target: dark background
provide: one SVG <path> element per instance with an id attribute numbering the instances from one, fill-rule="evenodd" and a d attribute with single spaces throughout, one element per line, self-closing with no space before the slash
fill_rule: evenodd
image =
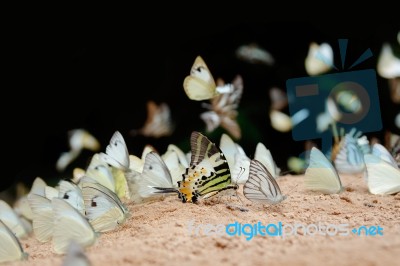
<path id="1" fill-rule="evenodd" d="M 19 34 L 19 40 L 10 54 L 13 58 L 8 70 L 13 74 L 13 84 L 8 95 L 2 98 L 12 106 L 4 111 L 3 127 L 5 147 L 2 189 L 9 187 L 14 181 L 21 180 L 29 185 L 37 175 L 47 180 L 70 177 L 73 167 L 85 167 L 92 153 L 86 150 L 64 173 L 57 173 L 54 166 L 60 153 L 68 150 L 67 130 L 78 128 L 85 128 L 98 138 L 104 150 L 114 132 L 118 130 L 123 134 L 131 154 L 140 155 L 145 144 L 151 144 L 162 154 L 170 142 L 176 144 L 186 151 L 191 131 L 196 130 L 204 132 L 206 124 L 198 117 L 204 110 L 199 102 L 189 100 L 182 87 L 183 80 L 188 74 L 196 56 L 201 55 L 215 78 L 220 77 L 229 82 L 237 74 L 241 74 L 244 81 L 244 91 L 240 105 L 239 123 L 242 127 L 243 136 L 239 143 L 252 158 L 257 142 L 261 141 L 270 149 L 278 165 L 285 171 L 287 157 L 298 155 L 303 149 L 303 143 L 293 141 L 290 133 L 280 133 L 271 128 L 268 115 L 269 102 L 268 89 L 275 86 L 285 89 L 286 79 L 307 76 L 303 65 L 310 42 L 328 42 L 334 50 L 336 66 L 340 62 L 337 38 L 349 38 L 346 62 L 351 65 L 368 47 L 372 50 L 374 56 L 358 66 L 353 70 L 374 68 L 383 42 L 396 43 L 396 36 L 400 28 L 398 23 L 365 23 L 358 25 L 335 25 L 331 26 L 302 22 L 270 22 L 255 20 L 219 24 L 208 23 L 199 25 L 193 24 L 189 31 L 187 24 L 159 23 L 155 26 L 135 24 L 129 25 L 97 25 L 32 28 Z M 129 136 L 129 130 L 143 126 L 146 116 L 146 102 L 151 99 L 158 103 L 165 102 L 170 106 L 177 128 L 172 136 L 159 139 Z M 234 56 L 237 46 L 255 42 L 272 54 L 277 62 L 274 66 L 256 65 L 241 61 Z M 400 107 L 393 104 L 389 98 L 387 81 L 377 76 L 384 130 L 368 134 L 382 139 L 383 133 L 386 129 L 399 133 L 393 124 L 393 120 Z M 208 136 L 218 144 L 222 129 Z"/>

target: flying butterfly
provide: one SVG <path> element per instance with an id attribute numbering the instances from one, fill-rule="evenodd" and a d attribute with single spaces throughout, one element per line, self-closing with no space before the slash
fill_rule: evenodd
<path id="1" fill-rule="evenodd" d="M 200 101 L 209 99 L 213 98 L 219 94 L 229 92 L 232 90 L 230 83 L 225 86 L 219 87 L 218 88 L 211 73 L 201 56 L 197 56 L 191 68 L 190 74 L 184 80 L 183 84 L 184 90 L 188 97 L 192 100 Z"/>
<path id="2" fill-rule="evenodd" d="M 143 127 L 139 129 L 135 129 L 130 132 L 133 137 L 139 134 L 144 136 L 149 137 L 159 138 L 165 136 L 169 136 L 173 133 L 174 129 L 174 124 L 172 120 L 170 108 L 166 103 L 162 103 L 158 105 L 153 101 L 147 101 L 147 118 Z"/>
<path id="3" fill-rule="evenodd" d="M 245 184 L 244 183 L 243 192 L 244 196 L 251 201 L 266 204 L 277 204 L 281 202 L 286 199 L 286 195 L 283 195 L 278 184 L 275 179 L 264 164 L 254 158 L 250 163 L 249 177 Z"/>
<path id="4" fill-rule="evenodd" d="M 210 110 L 205 112 L 200 115 L 202 120 L 206 123 L 207 128 L 207 132 L 213 132 L 219 125 L 223 128 L 231 135 L 236 139 L 241 139 L 241 130 L 237 120 L 238 111 L 237 110 L 243 91 L 243 80 L 241 76 L 237 75 L 232 82 L 233 88 L 232 92 L 221 94 L 216 96 L 210 100 L 210 104 L 203 103 L 202 107 L 204 107 Z M 222 87 L 224 84 L 222 80 L 218 82 Z"/>

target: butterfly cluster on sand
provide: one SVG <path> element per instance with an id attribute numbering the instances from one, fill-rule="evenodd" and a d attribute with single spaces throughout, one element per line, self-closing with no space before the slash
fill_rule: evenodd
<path id="1" fill-rule="evenodd" d="M 86 169 L 76 169 L 72 178 L 68 180 L 60 180 L 56 186 L 49 186 L 40 176 L 35 179 L 29 193 L 18 199 L 14 208 L 2 201 L 0 205 L 0 254 L 4 261 L 23 259 L 27 257 L 18 239 L 32 235 L 40 242 L 51 242 L 53 251 L 59 254 L 64 254 L 79 247 L 85 248 L 94 244 L 102 233 L 114 230 L 129 218 L 129 209 L 125 206 L 127 202 L 139 203 L 158 200 L 167 196 L 175 195 L 184 203 L 197 203 L 228 190 L 236 191 L 239 185 L 244 184 L 244 196 L 251 201 L 275 205 L 285 199 L 275 179 L 279 175 L 279 171 L 268 149 L 261 143 L 257 146 L 256 159 L 250 160 L 241 147 L 225 134 L 221 137 L 221 146 L 219 147 L 200 132 L 193 131 L 190 138 L 191 148 L 190 152 L 186 153 L 172 143 L 162 156 L 152 146 L 146 146 L 141 158 L 130 154 L 121 132 L 115 131 L 105 152 L 95 153 Z M 245 173 L 240 169 L 248 169 Z M 234 178 L 231 169 L 235 172 Z"/>

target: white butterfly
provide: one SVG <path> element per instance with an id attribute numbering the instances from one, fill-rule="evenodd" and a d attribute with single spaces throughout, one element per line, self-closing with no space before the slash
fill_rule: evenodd
<path id="1" fill-rule="evenodd" d="M 267 168 L 269 172 L 275 179 L 278 178 L 281 170 L 280 169 L 276 164 L 269 149 L 267 149 L 265 145 L 263 143 L 259 142 L 256 147 L 254 158 L 260 162 Z"/>
<path id="2" fill-rule="evenodd" d="M 9 262 L 19 260 L 23 260 L 27 258 L 28 258 L 28 254 L 24 252 L 19 240 L 5 223 L 0 219 L 0 263 Z"/>
<path id="3" fill-rule="evenodd" d="M 342 192 L 344 188 L 343 187 L 339 176 L 336 170 L 332 164 L 321 151 L 317 148 L 313 147 L 310 154 L 309 164 L 305 172 L 305 188 L 312 191 L 317 191 L 326 194 L 333 194 Z"/>
<path id="4" fill-rule="evenodd" d="M 368 180 L 368 186 L 370 193 L 374 194 L 383 195 L 387 195 L 394 194 L 400 192 L 400 170 L 382 159 L 372 154 L 367 154 L 363 157 L 365 158 Z"/>
<path id="5" fill-rule="evenodd" d="M 62 266 L 90 266 L 91 264 L 82 247 L 75 241 L 70 241 L 67 251 L 66 255 L 62 263 Z"/>
<path id="6" fill-rule="evenodd" d="M 78 157 L 83 149 L 87 149 L 93 151 L 98 151 L 100 147 L 100 144 L 97 139 L 86 130 L 84 129 L 75 129 L 68 132 L 69 140 L 70 151 L 62 153 L 56 163 L 56 168 L 59 172 L 64 171 L 67 166 Z"/>
<path id="7" fill-rule="evenodd" d="M 86 216 L 96 232 L 104 232 L 109 231 L 115 229 L 119 225 L 124 223 L 128 215 L 128 211 L 119 198 L 114 192 L 103 186 L 99 184 L 93 183 L 82 183 L 82 191 L 85 204 Z"/>
<path id="8" fill-rule="evenodd" d="M 248 177 L 250 161 L 250 158 L 246 154 L 243 149 L 238 143 L 234 142 L 230 136 L 224 133 L 220 137 L 220 143 L 219 147 L 224 154 L 226 159 L 228 162 L 229 167 L 231 171 L 231 179 L 233 184 L 241 184 L 245 183 Z"/>
<path id="9" fill-rule="evenodd" d="M 172 177 L 170 172 L 167 166 L 160 156 L 155 152 L 149 152 L 146 156 L 144 167 L 141 175 L 139 181 L 139 187 L 138 192 L 141 197 L 145 199 L 154 198 L 158 198 L 164 196 L 166 196 L 157 189 L 154 187 L 167 188 L 173 188 L 178 186 L 176 180 L 181 180 L 183 177 L 175 177 L 175 182 Z"/>
<path id="10" fill-rule="evenodd" d="M 100 154 L 95 154 L 92 158 L 90 163 L 85 173 L 85 176 L 90 178 L 96 181 L 102 185 L 113 191 L 115 191 L 115 181 L 113 176 L 111 170 L 110 166 L 104 161 L 101 159 Z"/>
<path id="11" fill-rule="evenodd" d="M 286 114 L 277 110 L 270 110 L 269 117 L 270 115 L 271 126 L 276 130 L 282 132 L 289 132 L 294 127 L 306 119 L 309 115 L 309 110 L 304 108 L 295 113 L 292 117 L 290 117 Z"/>
<path id="12" fill-rule="evenodd" d="M 147 118 L 143 127 L 139 129 L 135 130 L 131 130 L 130 134 L 134 136 L 140 134 L 144 136 L 149 137 L 159 138 L 165 136 L 169 136 L 173 133 L 174 129 L 174 124 L 172 120 L 170 108 L 166 103 L 162 103 L 158 105 L 153 101 L 147 101 Z"/>
<path id="13" fill-rule="evenodd" d="M 211 99 L 221 93 L 230 92 L 232 89 L 230 83 L 225 86 L 221 86 L 217 87 L 212 75 L 204 61 L 201 56 L 197 56 L 191 68 L 190 74 L 184 80 L 183 85 L 185 92 L 189 98 L 189 99 L 199 101 L 204 100 Z"/>
<path id="14" fill-rule="evenodd" d="M 261 64 L 259 63 L 269 66 L 273 65 L 275 61 L 273 57 L 269 52 L 264 49 L 262 49 L 259 45 L 255 43 L 250 43 L 252 44 L 244 45 L 240 45 L 235 52 L 237 58 L 244 61 L 254 64 Z"/>
<path id="15" fill-rule="evenodd" d="M 311 76 L 319 75 L 328 72 L 332 68 L 333 64 L 333 51 L 331 46 L 327 43 L 318 44 L 312 41 L 309 46 L 308 54 L 305 60 L 305 68 L 307 73 Z"/>
<path id="16" fill-rule="evenodd" d="M 106 148 L 106 153 L 100 153 L 100 159 L 112 166 L 116 168 L 124 171 L 128 171 L 129 169 L 129 153 L 124 139 L 122 135 L 119 131 L 116 131 L 113 135 L 108 146 Z"/>
<path id="17" fill-rule="evenodd" d="M 10 205 L 6 202 L 0 199 L 0 220 L 2 220 L 7 226 L 19 239 L 28 237 L 29 233 L 29 228 L 26 227 L 19 216 Z"/>
<path id="18" fill-rule="evenodd" d="M 86 247 L 94 244 L 98 235 L 95 232 L 93 228 L 86 218 L 78 211 L 63 199 L 55 198 L 51 202 L 52 206 L 54 215 L 54 225 L 52 241 L 54 251 L 59 254 L 66 253 L 70 242 L 73 240 L 84 247 Z"/>
<path id="19" fill-rule="evenodd" d="M 253 159 L 250 163 L 249 177 L 245 184 L 244 183 L 243 192 L 244 196 L 251 201 L 266 204 L 277 204 L 281 202 L 286 199 L 286 196 L 282 194 L 280 188 L 275 179 L 268 170 L 265 165 L 257 160 Z"/>
<path id="20" fill-rule="evenodd" d="M 85 206 L 81 189 L 80 187 L 73 183 L 65 180 L 61 180 L 59 183 L 59 194 L 58 196 L 66 201 L 73 207 L 79 211 L 82 215 L 85 215 Z"/>
<path id="21" fill-rule="evenodd" d="M 388 163 L 394 167 L 398 169 L 399 169 L 397 162 L 393 157 L 389 151 L 382 145 L 378 143 L 374 143 L 372 147 L 372 155 L 373 155 L 379 158 Z"/>
<path id="22" fill-rule="evenodd" d="M 210 104 L 203 103 L 203 107 L 209 109 L 209 111 L 203 112 L 200 116 L 202 120 L 206 123 L 207 128 L 207 132 L 213 132 L 219 125 L 223 128 L 231 135 L 236 139 L 241 139 L 241 130 L 239 125 L 236 119 L 238 114 L 237 110 L 243 91 L 243 81 L 241 76 L 237 75 L 232 82 L 233 86 L 232 92 L 221 94 L 216 96 L 210 100 Z M 224 83 L 221 81 L 221 85 Z"/>
<path id="23" fill-rule="evenodd" d="M 43 196 L 30 193 L 28 197 L 29 204 L 33 213 L 33 218 L 32 222 L 34 235 L 38 241 L 42 242 L 46 242 L 51 240 L 53 232 L 53 216 L 54 216 L 52 207 L 51 200 Z"/>
<path id="24" fill-rule="evenodd" d="M 390 44 L 388 43 L 383 43 L 381 51 L 378 59 L 377 70 L 378 74 L 382 77 L 388 79 L 400 78 L 400 58 L 396 57 L 394 54 Z"/>

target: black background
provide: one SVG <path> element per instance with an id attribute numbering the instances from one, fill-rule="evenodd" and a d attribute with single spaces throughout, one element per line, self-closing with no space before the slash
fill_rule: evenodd
<path id="1" fill-rule="evenodd" d="M 145 144 L 150 144 L 163 153 L 169 143 L 174 143 L 186 150 L 191 132 L 195 130 L 204 131 L 205 126 L 199 115 L 204 110 L 199 102 L 189 100 L 184 92 L 182 85 L 184 78 L 188 74 L 196 56 L 201 54 L 215 78 L 220 77 L 229 82 L 237 74 L 241 74 L 244 81 L 244 91 L 239 110 L 244 114 L 241 121 L 243 137 L 239 142 L 251 158 L 257 142 L 262 141 L 271 151 L 279 166 L 285 170 L 288 156 L 300 154 L 304 144 L 292 141 L 291 133 L 280 133 L 271 128 L 268 115 L 269 102 L 268 89 L 275 86 L 285 89 L 285 81 L 290 78 L 307 76 L 304 67 L 304 62 L 310 41 L 327 42 L 333 47 L 336 65 L 339 59 L 337 41 L 340 37 L 349 39 L 346 61 L 350 65 L 369 47 L 374 56 L 354 69 L 376 68 L 377 59 L 383 42 L 395 43 L 399 25 L 394 23 L 379 24 L 370 22 L 351 26 L 343 24 L 330 26 L 303 22 L 269 22 L 258 20 L 248 20 L 239 22 L 213 23 L 195 25 L 189 30 L 186 23 L 158 23 L 154 26 L 135 23 L 129 25 L 107 24 L 99 25 L 95 23 L 76 26 L 50 27 L 31 27 L 26 31 L 18 33 L 18 42 L 11 42 L 14 47 L 9 51 L 12 58 L 8 68 L 12 78 L 12 85 L 2 99 L 12 107 L 3 108 L 3 128 L 5 146 L 2 189 L 9 187 L 16 179 L 30 184 L 37 175 L 47 180 L 69 177 L 74 167 L 85 167 L 92 152 L 86 151 L 63 173 L 57 173 L 54 166 L 60 153 L 68 150 L 67 130 L 78 128 L 85 128 L 98 138 L 104 150 L 115 130 L 119 130 L 124 136 L 131 154 L 140 155 Z M 159 139 L 129 136 L 129 130 L 142 127 L 146 118 L 146 102 L 151 99 L 158 103 L 165 102 L 170 106 L 177 128 L 172 136 Z M 234 53 L 238 46 L 255 42 L 271 53 L 277 62 L 274 66 L 256 65 L 237 60 Z M 393 118 L 400 108 L 391 102 L 388 93 L 387 81 L 378 76 L 378 81 L 384 130 L 369 134 L 382 138 L 385 129 L 400 132 L 393 125 Z M 218 144 L 221 130 L 209 136 Z"/>

